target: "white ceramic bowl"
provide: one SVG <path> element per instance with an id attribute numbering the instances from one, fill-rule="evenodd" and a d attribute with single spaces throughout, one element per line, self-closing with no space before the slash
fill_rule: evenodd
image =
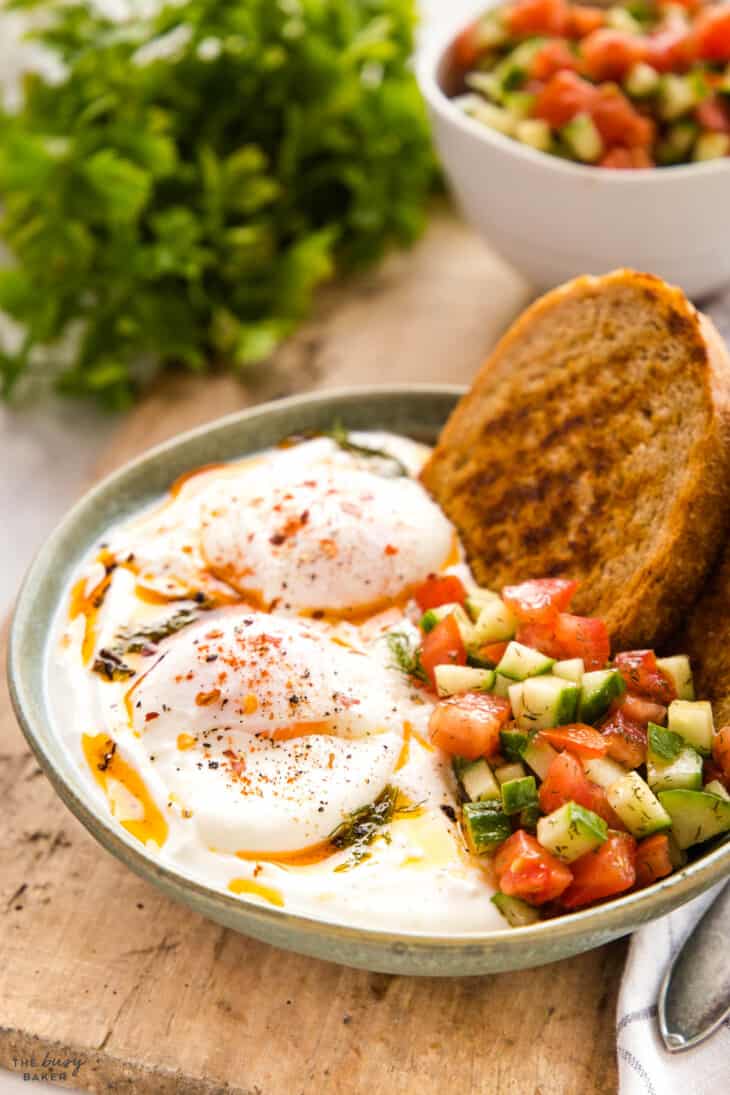
<path id="1" fill-rule="evenodd" d="M 498 252 L 541 290 L 583 273 L 601 273 L 624 265 L 656 274 L 682 287 L 691 298 L 703 297 L 730 283 L 730 158 L 697 164 L 637 171 L 618 171 L 578 165 L 531 149 L 471 119 L 450 101 L 443 88 L 451 68 L 451 47 L 456 33 L 453 28 L 434 34 L 418 58 L 419 83 L 426 100 L 442 165 L 464 214 Z"/>

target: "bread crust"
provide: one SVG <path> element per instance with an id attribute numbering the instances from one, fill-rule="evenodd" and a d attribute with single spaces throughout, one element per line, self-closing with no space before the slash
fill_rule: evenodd
<path id="1" fill-rule="evenodd" d="M 621 269 L 601 277 L 583 276 L 549 293 L 530 306 L 501 339 L 449 419 L 421 478 L 459 530 L 477 581 L 496 588 L 529 577 L 562 574 L 582 579 L 574 611 L 604 616 L 616 649 L 655 646 L 675 632 L 698 594 L 727 531 L 730 496 L 730 359 L 715 326 L 695 309 L 681 291 L 648 274 Z"/>

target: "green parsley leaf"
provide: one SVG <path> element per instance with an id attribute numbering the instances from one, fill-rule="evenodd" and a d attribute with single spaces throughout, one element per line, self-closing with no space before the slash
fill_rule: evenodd
<path id="1" fill-rule="evenodd" d="M 52 382 L 64 394 L 94 398 L 110 408 L 126 408 L 157 370 L 170 365 L 197 371 L 220 366 L 240 371 L 266 359 L 308 313 L 317 287 L 336 272 L 377 260 L 392 243 L 407 245 L 419 234 L 435 172 L 426 116 L 411 67 L 414 0 L 169 0 L 150 14 L 149 5 L 130 5 L 126 19 L 116 23 L 84 0 L 13 0 L 14 9 L 33 7 L 39 15 L 36 37 L 59 63 L 60 81 L 28 76 L 18 112 L 0 112 L 0 235 L 10 256 L 0 274 L 0 308 L 25 331 L 19 347 L 0 345 L 0 392 L 6 397 Z"/>

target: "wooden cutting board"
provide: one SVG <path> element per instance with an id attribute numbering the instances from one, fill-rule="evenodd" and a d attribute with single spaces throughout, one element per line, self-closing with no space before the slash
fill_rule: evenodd
<path id="1" fill-rule="evenodd" d="M 369 974 L 282 952 L 222 928 L 169 901 L 102 850 L 56 798 L 21 737 L 4 690 L 0 700 L 0 1065 L 31 1077 L 45 1076 L 85 1090 L 180 1095 L 352 1095 L 356 1093 L 542 1095 L 615 1092 L 614 1012 L 625 947 L 621 941 L 561 963 L 531 971 L 487 977 L 441 980 Z M 241 384 L 230 378 L 167 377 L 121 426 L 103 462 L 103 472 L 179 431 L 256 401 L 297 390 L 345 384 L 435 380 L 467 382 L 495 338 L 527 299 L 525 286 L 444 210 L 437 211 L 427 236 L 410 254 L 393 256 L 378 272 L 325 293 L 316 318 L 279 353 L 275 362 Z"/>

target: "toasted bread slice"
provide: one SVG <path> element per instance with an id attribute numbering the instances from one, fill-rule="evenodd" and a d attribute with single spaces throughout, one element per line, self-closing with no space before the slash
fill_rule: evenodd
<path id="1" fill-rule="evenodd" d="M 545 295 L 526 310 L 498 344 L 448 421 L 421 478 L 459 530 L 477 581 L 495 588 L 531 577 L 565 575 L 582 580 L 573 605 L 576 613 L 601 615 L 607 623 L 616 649 L 652 645 L 671 634 L 696 596 L 724 537 L 730 488 L 730 361 L 717 331 L 677 289 L 650 275 L 620 269 L 603 277 L 581 277 Z"/>
<path id="2" fill-rule="evenodd" d="M 699 598 L 691 612 L 684 633 L 672 645 L 674 650 L 686 652 L 690 657 L 693 669 L 697 698 L 711 700 L 717 728 L 730 724 L 730 542 L 726 542 L 721 558 L 707 581 Z"/>

